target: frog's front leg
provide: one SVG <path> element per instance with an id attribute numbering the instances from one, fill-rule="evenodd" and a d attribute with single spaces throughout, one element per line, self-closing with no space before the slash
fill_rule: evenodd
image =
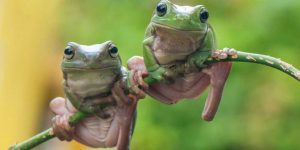
<path id="1" fill-rule="evenodd" d="M 204 63 L 209 56 L 211 55 L 211 51 L 207 51 L 197 50 L 196 52 L 190 55 L 187 59 L 186 63 L 186 67 L 188 67 L 185 69 L 189 71 L 187 72 L 194 72 L 195 69 L 196 71 L 197 72 L 203 68 L 205 68 L 208 66 L 204 64 Z"/>
<path id="2" fill-rule="evenodd" d="M 66 105 L 70 105 L 71 104 L 67 104 L 67 100 L 63 98 L 59 97 L 54 99 L 50 102 L 50 108 L 56 115 L 52 120 L 53 126 L 53 131 L 56 136 L 57 137 L 61 140 L 71 141 L 73 139 L 74 133 L 74 127 L 71 127 L 69 124 L 69 119 L 76 111 L 76 109 L 71 107 L 71 108 Z"/>
<path id="3" fill-rule="evenodd" d="M 212 51 L 216 49 L 216 41 L 214 33 L 212 29 L 210 28 L 208 28 L 208 30 L 202 44 L 201 43 L 201 47 L 194 52 L 194 53 L 189 56 L 188 56 L 187 60 L 187 64 L 188 66 L 193 68 L 194 67 L 198 68 L 200 70 L 207 67 L 208 66 L 203 63 L 207 60 L 208 57 L 212 55 Z"/>
<path id="4" fill-rule="evenodd" d="M 149 77 L 157 81 L 163 80 L 166 73 L 166 69 L 159 65 L 154 57 L 154 55 L 150 46 L 153 42 L 155 37 L 151 36 L 147 38 L 143 41 L 143 50 L 144 62 L 146 67 L 148 71 Z"/>

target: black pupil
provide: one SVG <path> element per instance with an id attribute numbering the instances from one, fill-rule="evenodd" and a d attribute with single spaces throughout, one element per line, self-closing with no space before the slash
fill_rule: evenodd
<path id="1" fill-rule="evenodd" d="M 209 17 L 209 15 L 208 11 L 203 11 L 202 13 L 201 11 L 200 17 L 201 21 L 205 22 Z"/>
<path id="2" fill-rule="evenodd" d="M 167 11 L 167 8 L 166 4 L 159 4 L 157 7 L 157 12 L 164 13 Z"/>
<path id="3" fill-rule="evenodd" d="M 70 48 L 66 48 L 64 52 L 64 54 L 68 55 L 72 55 L 73 54 L 73 50 Z"/>
<path id="4" fill-rule="evenodd" d="M 114 48 L 111 48 L 110 52 L 114 54 L 118 53 L 118 51 L 117 47 L 112 47 Z"/>

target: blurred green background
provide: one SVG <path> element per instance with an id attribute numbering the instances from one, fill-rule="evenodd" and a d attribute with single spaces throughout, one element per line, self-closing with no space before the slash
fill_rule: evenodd
<path id="1" fill-rule="evenodd" d="M 232 150 L 239 149 L 273 149 L 300 149 L 300 84 L 294 79 L 276 70 L 264 66 L 241 63 L 235 63 L 226 85 L 218 113 L 213 122 L 206 122 L 200 119 L 207 91 L 196 100 L 181 101 L 175 105 L 165 105 L 148 97 L 138 103 L 138 118 L 131 146 L 132 150 L 156 150 L 160 149 L 167 150 L 228 149 Z M 52 98 L 63 94 L 59 83 L 62 79 L 59 67 L 59 63 L 66 43 L 72 41 L 88 45 L 111 40 L 115 42 L 119 49 L 125 66 L 127 58 L 136 55 L 142 55 L 142 42 L 145 30 L 155 8 L 158 0 L 120 0 L 116 1 L 108 0 L 67 0 L 65 1 L 54 1 L 55 4 L 50 12 L 51 18 L 42 18 L 46 20 L 45 27 L 49 20 L 54 28 L 46 28 L 50 34 L 46 39 L 36 39 L 44 42 L 48 49 L 50 45 L 52 55 L 42 55 L 39 61 L 32 59 L 36 64 L 40 61 L 47 60 L 44 68 L 53 67 L 52 71 L 43 76 L 44 93 L 35 109 L 42 108 L 39 115 L 40 119 L 36 119 L 31 131 L 25 136 L 18 132 L 18 141 L 49 127 L 42 118 L 46 115 L 47 104 Z M 188 5 L 204 4 L 208 9 L 210 13 L 209 21 L 216 33 L 219 48 L 232 47 L 239 50 L 270 55 L 281 58 L 299 68 L 300 64 L 299 56 L 300 48 L 300 0 L 180 0 L 173 0 L 174 3 Z M 87 149 L 77 144 L 65 143 L 58 149 Z M 44 9 L 48 5 L 40 3 L 35 14 Z M 53 145 L 45 145 L 40 149 L 53 149 Z M 37 73 L 43 74 L 44 69 L 37 67 Z M 14 125 L 15 128 L 27 129 L 19 125 Z M 13 120 L 17 123 L 18 118 L 11 118 L 8 122 Z M 2 98 L 0 105 L 7 105 Z M 33 24 L 39 24 L 39 22 L 32 20 Z M 47 38 L 51 38 L 51 43 L 47 42 Z M 26 114 L 21 116 L 26 119 Z M 0 52 L 7 50 L 2 48 Z M 45 49 L 41 47 L 39 51 Z M 9 137 L 9 132 L 5 132 Z M 18 55 L 14 53 L 9 55 Z"/>

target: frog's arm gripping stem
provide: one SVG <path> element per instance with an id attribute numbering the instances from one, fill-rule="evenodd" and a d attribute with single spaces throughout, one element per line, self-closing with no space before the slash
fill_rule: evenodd
<path id="1" fill-rule="evenodd" d="M 240 51 L 235 51 L 237 52 L 233 55 L 227 55 L 229 56 L 223 59 L 219 59 L 212 56 L 210 56 L 204 61 L 204 65 L 208 65 L 220 62 L 243 62 L 260 64 L 274 68 L 283 72 L 294 78 L 299 81 L 300 81 L 300 73 L 299 69 L 296 68 L 286 62 L 285 62 L 280 59 L 276 58 L 266 55 L 252 53 L 248 53 Z M 153 83 L 158 81 L 150 77 L 147 77 L 143 80 L 147 83 Z M 186 64 L 188 65 L 178 67 L 179 70 L 182 70 L 186 69 L 184 67 L 192 64 Z M 198 66 L 204 66 L 201 64 L 195 64 Z M 203 68 L 198 68 L 201 69 Z"/>
<path id="2" fill-rule="evenodd" d="M 291 65 L 279 59 L 270 56 L 258 54 L 242 52 L 241 51 L 237 51 L 236 55 L 229 56 L 226 58 L 222 59 L 218 59 L 211 56 L 207 58 L 207 60 L 203 63 L 208 65 L 213 63 L 230 61 L 233 62 L 244 62 L 255 63 L 264 65 L 272 67 L 281 71 L 300 81 L 300 71 Z M 49 129 L 29 139 L 18 144 L 14 145 L 9 149 L 12 150 L 26 150 L 31 149 L 40 144 L 47 141 L 47 140 L 51 139 L 56 136 L 53 133 L 52 128 Z M 82 112 L 77 112 L 70 118 L 69 122 L 72 126 L 78 122 L 82 119 L 88 116 L 89 115 Z M 151 84 L 158 81 L 153 78 L 147 76 L 144 80 L 146 83 Z"/>

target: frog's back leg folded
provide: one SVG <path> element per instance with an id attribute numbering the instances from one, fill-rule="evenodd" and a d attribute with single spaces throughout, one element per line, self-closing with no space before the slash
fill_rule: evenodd
<path id="1" fill-rule="evenodd" d="M 202 70 L 201 72 L 184 74 L 183 76 L 178 77 L 174 78 L 174 82 L 170 84 L 165 83 L 161 82 L 155 83 L 149 86 L 148 90 L 146 91 L 149 95 L 158 100 L 164 103 L 169 104 L 173 104 L 183 99 L 192 99 L 197 97 L 211 84 L 211 89 L 207 98 L 204 110 L 202 116 L 203 120 L 211 121 L 214 117 L 217 111 L 217 109 L 221 99 L 223 89 L 231 68 L 231 62 L 220 62 L 222 63 L 217 63 L 210 66 Z M 128 68 L 131 70 L 141 70 L 142 72 L 146 72 L 146 68 L 142 57 L 135 56 L 131 58 L 128 62 Z"/>

